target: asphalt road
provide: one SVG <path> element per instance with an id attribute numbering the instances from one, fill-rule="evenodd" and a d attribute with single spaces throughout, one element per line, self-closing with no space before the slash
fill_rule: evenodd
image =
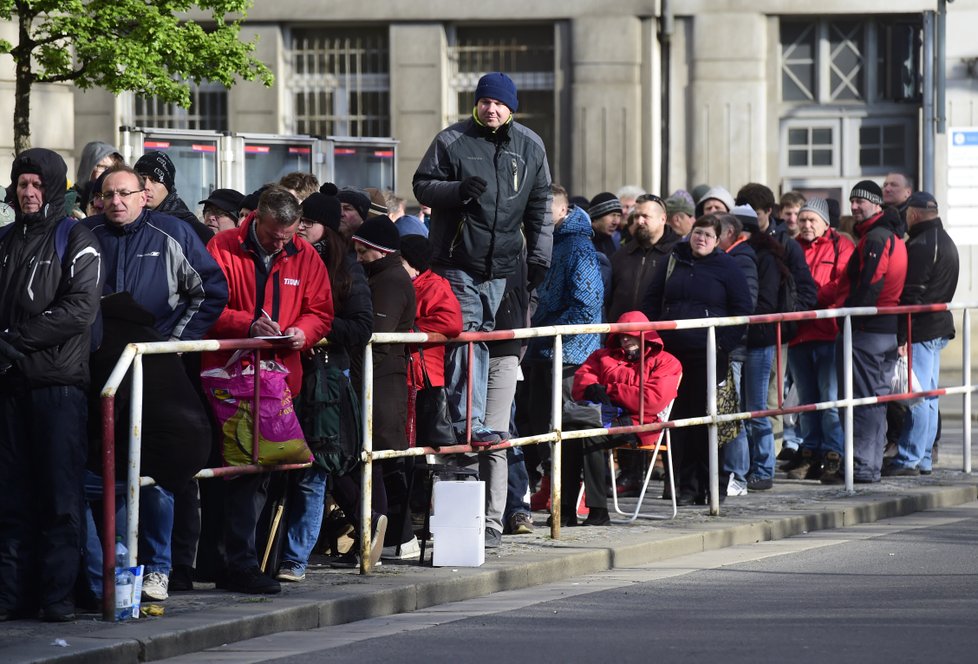
<path id="1" fill-rule="evenodd" d="M 978 662 L 978 503 L 854 527 L 813 533 L 794 538 L 697 554 L 632 569 L 620 569 L 574 580 L 445 605 L 421 611 L 310 631 L 277 634 L 165 661 L 169 662 L 302 662 L 387 662 L 432 664 L 442 662 L 668 662 L 726 664 L 769 662 L 856 662 L 863 664 L 906 662 Z"/>

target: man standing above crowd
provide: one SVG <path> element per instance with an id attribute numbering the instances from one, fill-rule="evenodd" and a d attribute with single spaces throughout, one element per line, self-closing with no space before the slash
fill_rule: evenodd
<path id="1" fill-rule="evenodd" d="M 906 209 L 906 220 L 909 230 L 906 245 L 908 263 L 906 279 L 900 301 L 902 305 L 931 304 L 949 302 L 953 299 L 959 276 L 959 257 L 955 244 L 942 225 L 936 200 L 928 192 L 917 192 L 910 196 Z M 949 311 L 913 313 L 909 335 L 906 329 L 905 317 L 900 317 L 898 329 L 899 354 L 906 354 L 908 335 L 912 348 L 912 368 L 924 391 L 937 389 L 940 369 L 940 352 L 954 336 L 954 321 Z M 929 397 L 910 407 L 898 444 L 897 454 L 881 473 L 888 476 L 912 476 L 931 473 L 932 469 L 931 453 L 938 426 L 938 397 Z"/>
<path id="2" fill-rule="evenodd" d="M 0 486 L 0 621 L 37 616 L 39 608 L 45 621 L 60 622 L 74 619 L 74 592 L 82 545 L 83 477 L 86 456 L 87 390 L 89 381 L 90 327 L 98 312 L 102 270 L 99 244 L 85 226 L 65 220 L 66 164 L 58 154 L 35 147 L 16 156 L 11 171 L 15 220 L 0 237 Z"/>
<path id="3" fill-rule="evenodd" d="M 850 209 L 854 219 L 854 231 L 859 243 L 839 280 L 825 286 L 824 300 L 838 307 L 883 307 L 899 305 L 907 272 L 907 248 L 896 232 L 902 222 L 896 209 L 891 207 L 883 209 L 882 191 L 876 183 L 868 180 L 857 183 L 850 193 Z M 890 380 L 897 355 L 897 317 L 893 315 L 858 316 L 852 319 L 852 347 L 853 399 L 890 394 Z M 858 483 L 879 482 L 886 436 L 886 403 L 854 407 L 852 427 L 854 458 L 854 481 Z M 844 384 L 843 365 L 843 346 L 841 336 L 836 345 L 836 361 L 839 385 Z M 841 470 L 834 476 L 823 472 L 821 480 L 823 484 L 841 484 L 844 480 Z"/>
<path id="4" fill-rule="evenodd" d="M 262 193 L 256 210 L 237 228 L 223 231 L 210 242 L 207 248 L 223 271 L 228 283 L 228 304 L 209 333 L 210 337 L 235 339 L 279 335 L 289 337 L 273 355 L 290 371 L 287 382 L 292 395 L 300 394 L 302 382 L 300 353 L 312 347 L 330 331 L 333 317 L 332 293 L 328 273 L 316 250 L 300 237 L 295 237 L 301 216 L 300 202 L 287 189 L 273 184 Z M 272 594 L 280 591 L 279 582 L 259 570 L 256 548 L 256 526 L 265 501 L 268 473 L 235 477 L 226 481 L 225 541 L 229 589 L 238 592 Z M 207 353 L 203 361 L 206 367 L 223 366 L 228 353 Z"/>
<path id="5" fill-rule="evenodd" d="M 550 212 L 550 176 L 544 144 L 536 134 L 513 119 L 518 107 L 517 90 L 512 80 L 500 71 L 483 75 L 477 86 L 472 116 L 441 131 L 430 145 L 413 178 L 413 192 L 420 203 L 431 207 L 430 239 L 434 247 L 433 269 L 448 280 L 461 305 L 464 331 L 491 331 L 508 275 L 517 270 L 525 244 L 528 267 L 528 289 L 533 290 L 543 281 L 550 264 L 553 230 Z M 450 393 L 450 406 L 458 438 L 464 441 L 467 417 L 471 418 L 473 445 L 491 445 L 501 440 L 500 435 L 485 426 L 485 406 L 489 364 L 488 347 L 483 343 L 475 344 L 472 374 L 472 413 L 466 411 L 467 350 L 464 345 L 451 348 L 446 355 L 446 385 Z"/>

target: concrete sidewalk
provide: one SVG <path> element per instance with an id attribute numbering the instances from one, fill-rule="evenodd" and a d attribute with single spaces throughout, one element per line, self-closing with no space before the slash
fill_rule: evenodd
<path id="1" fill-rule="evenodd" d="M 0 662 L 130 662 L 153 661 L 276 632 L 317 628 L 418 609 L 506 590 L 522 588 L 618 567 L 626 567 L 701 551 L 784 538 L 809 531 L 842 527 L 978 500 L 978 477 L 964 474 L 942 459 L 944 468 L 927 477 L 887 479 L 877 485 L 857 485 L 854 495 L 810 481 L 789 481 L 780 476 L 773 490 L 727 500 L 720 517 L 709 517 L 705 507 L 684 507 L 673 521 L 641 521 L 636 524 L 594 528 L 565 528 L 559 541 L 550 540 L 544 514 L 534 515 L 539 526 L 532 535 L 506 536 L 500 549 L 489 552 L 482 568 L 423 568 L 414 563 L 386 563 L 368 578 L 353 571 L 333 570 L 314 561 L 304 582 L 284 585 L 282 594 L 270 597 L 240 595 L 199 584 L 194 592 L 172 594 L 163 604 L 165 615 L 122 624 L 103 623 L 92 614 L 69 624 L 47 624 L 34 621 L 0 622 Z M 668 504 L 653 497 L 648 507 L 662 510 Z M 661 486 L 653 484 L 650 495 L 657 496 Z"/>

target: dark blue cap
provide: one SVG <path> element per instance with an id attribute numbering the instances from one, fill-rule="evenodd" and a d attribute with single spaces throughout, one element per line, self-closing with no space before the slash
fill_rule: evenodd
<path id="1" fill-rule="evenodd" d="M 518 111 L 518 102 L 516 86 L 512 79 L 502 72 L 493 72 L 480 77 L 475 93 L 476 101 L 485 98 L 494 99 L 503 103 L 513 112 Z"/>
<path id="2" fill-rule="evenodd" d="M 918 191 L 911 195 L 907 202 L 907 206 L 917 208 L 937 210 L 938 206 L 937 202 L 933 195 L 924 191 Z"/>

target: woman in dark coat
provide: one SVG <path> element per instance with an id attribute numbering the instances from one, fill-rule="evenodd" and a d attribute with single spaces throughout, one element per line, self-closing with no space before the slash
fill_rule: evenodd
<path id="1" fill-rule="evenodd" d="M 677 320 L 749 315 L 753 309 L 746 279 L 734 260 L 717 246 L 722 224 L 715 215 L 706 215 L 695 221 L 688 242 L 677 243 L 668 261 L 661 261 L 646 294 L 643 310 L 650 320 Z M 672 420 L 705 416 L 707 387 L 706 329 L 661 330 L 660 335 L 666 349 L 680 360 L 683 368 L 683 377 L 671 415 Z M 705 504 L 708 490 L 708 431 L 706 425 L 674 429 L 671 454 L 678 471 L 679 483 L 677 501 L 680 505 Z M 717 352 L 716 356 L 717 378 L 722 381 L 726 374 L 728 354 L 741 340 L 745 326 L 716 327 Z"/>

